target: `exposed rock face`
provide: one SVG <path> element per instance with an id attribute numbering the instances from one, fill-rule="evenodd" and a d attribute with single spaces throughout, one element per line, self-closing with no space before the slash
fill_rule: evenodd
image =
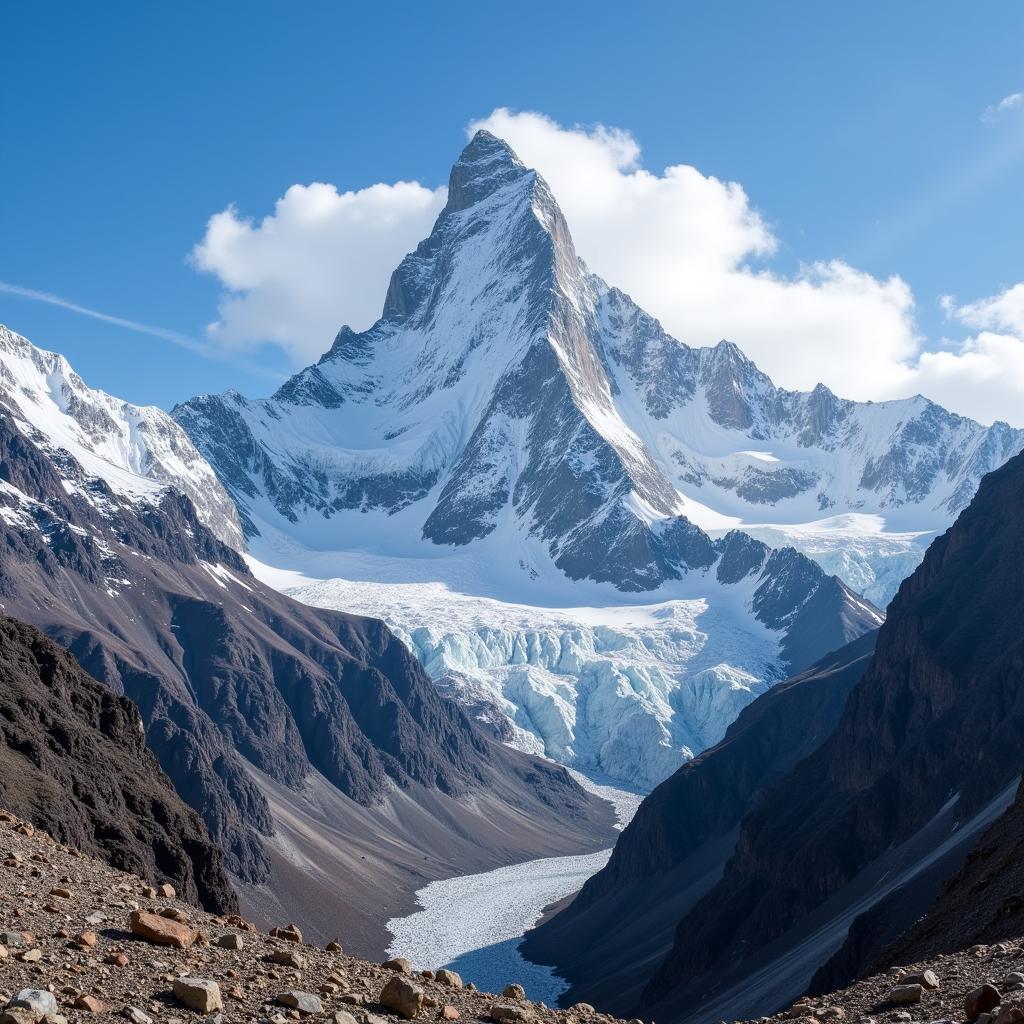
<path id="1" fill-rule="evenodd" d="M 611 811 L 581 790 L 566 774 L 486 740 L 456 705 L 441 698 L 410 652 L 381 622 L 303 606 L 254 580 L 240 554 L 219 540 L 200 519 L 190 499 L 169 488 L 151 500 L 117 493 L 70 455 L 33 441 L 20 422 L 0 405 L 0 598 L 7 609 L 62 643 L 94 678 L 136 701 L 145 723 L 146 741 L 186 802 L 199 811 L 233 871 L 247 884 L 270 881 L 272 814 L 264 791 L 269 780 L 298 797 L 312 778 L 322 779 L 355 814 L 408 791 L 426 810 L 416 822 L 398 815 L 389 818 L 399 851 L 418 844 L 417 829 L 457 828 L 461 843 L 477 851 L 476 869 L 497 866 L 511 855 L 535 856 L 537 835 L 524 836 L 521 847 L 498 834 L 526 812 L 553 841 L 544 853 L 599 847 L 611 837 Z M 365 902 L 344 909 L 368 930 L 383 928 Z M 360 878 L 361 862 L 344 872 L 353 898 L 368 880 Z M 365 930 L 358 938 L 369 952 L 383 937 Z M 329 912 L 331 893 L 318 897 L 321 912 Z"/>
<path id="2" fill-rule="evenodd" d="M 90 678 L 67 652 L 25 624 L 0 615 L 0 803 L 65 843 L 104 859 L 120 870 L 135 872 L 155 882 L 170 879 L 185 898 L 219 912 L 236 910 L 237 902 L 224 869 L 222 854 L 211 841 L 199 816 L 180 799 L 145 744 L 142 718 L 132 702 L 111 692 Z"/>
<path id="3" fill-rule="evenodd" d="M 394 270 L 380 320 L 362 334 L 343 327 L 321 361 L 295 375 L 268 400 L 251 401 L 234 392 L 192 399 L 172 412 L 236 499 L 249 537 L 281 530 L 317 547 L 342 547 L 354 531 L 380 541 L 384 522 L 400 516 L 402 545 L 414 534 L 427 546 L 478 547 L 490 537 L 521 560 L 524 581 L 552 564 L 572 580 L 605 581 L 624 591 L 645 591 L 704 567 L 699 536 L 686 552 L 666 552 L 658 540 L 685 516 L 692 522 L 792 524 L 845 514 L 897 516 L 910 531 L 943 528 L 972 495 L 981 476 L 1024 447 L 1024 434 L 1003 424 L 983 427 L 921 399 L 875 404 L 844 401 L 821 386 L 808 394 L 780 390 L 730 343 L 699 350 L 680 343 L 622 293 L 589 272 L 576 255 L 567 224 L 548 185 L 500 140 L 482 131 L 470 141 L 451 171 L 448 202 L 429 236 Z"/>
<path id="4" fill-rule="evenodd" d="M 680 922 L 674 948 L 644 992 L 648 1007 L 679 1007 L 696 992 L 718 994 L 721 1000 L 700 1010 L 729 1017 L 733 1007 L 762 1005 L 765 998 L 785 996 L 785 977 L 791 990 L 805 986 L 813 969 L 838 948 L 850 919 L 890 894 L 889 939 L 912 923 L 919 910 L 901 918 L 895 892 L 936 885 L 935 865 L 964 858 L 979 834 L 1010 802 L 1024 763 L 1024 578 L 1019 571 L 1024 555 L 1024 457 L 1018 457 L 984 479 L 975 499 L 946 534 L 932 544 L 921 567 L 902 585 L 879 636 L 871 666 L 853 692 L 833 736 L 766 795 L 743 820 L 735 853 L 719 883 Z M 771 963 L 774 988 L 758 991 L 754 975 Z M 847 970 L 862 969 L 855 957 L 847 961 Z"/>
<path id="5" fill-rule="evenodd" d="M 572 984 L 563 1001 L 566 1005 L 581 999 L 625 1016 L 636 1011 L 641 989 L 671 946 L 678 921 L 703 893 L 717 881 L 734 848 L 739 822 L 767 790 L 830 735 L 841 715 L 848 695 L 867 667 L 877 634 L 871 632 L 826 658 L 802 674 L 771 689 L 743 710 L 719 743 L 679 769 L 648 796 L 618 840 L 607 866 L 590 880 L 567 908 L 527 936 L 524 952 L 531 960 L 551 964 Z"/>

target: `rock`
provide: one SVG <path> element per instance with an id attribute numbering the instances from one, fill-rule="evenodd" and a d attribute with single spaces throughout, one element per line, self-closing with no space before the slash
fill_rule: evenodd
<path id="1" fill-rule="evenodd" d="M 32 1010 L 16 1007 L 0 1011 L 0 1024 L 39 1024 L 40 1018 L 39 1014 Z"/>
<path id="2" fill-rule="evenodd" d="M 514 1021 L 519 1022 L 530 1021 L 534 1018 L 532 1012 L 525 1006 L 509 1003 L 495 1003 L 490 1006 L 488 1013 L 489 1017 L 492 1021 Z"/>
<path id="3" fill-rule="evenodd" d="M 7 1003 L 5 1009 L 20 1008 L 32 1010 L 41 1016 L 53 1015 L 58 1013 L 57 1001 L 52 993 L 46 990 L 26 988 L 16 992 Z"/>
<path id="4" fill-rule="evenodd" d="M 241 950 L 244 944 L 241 936 L 234 933 L 227 933 L 220 936 L 217 940 L 217 946 L 221 948 L 232 950 Z"/>
<path id="5" fill-rule="evenodd" d="M 42 950 L 38 948 L 33 948 L 27 950 L 19 955 L 18 959 L 26 963 L 39 962 L 42 958 Z"/>
<path id="6" fill-rule="evenodd" d="M 302 1014 L 315 1014 L 323 1012 L 322 1003 L 318 996 L 305 992 L 292 990 L 279 994 L 276 998 L 276 1003 L 297 1010 Z"/>
<path id="7" fill-rule="evenodd" d="M 335 1012 L 328 1017 L 328 1024 L 357 1024 L 356 1018 L 348 1012 L 343 1010 L 340 1010 Z"/>
<path id="8" fill-rule="evenodd" d="M 9 951 L 5 945 L 0 944 L 0 961 L 7 959 L 9 956 Z"/>
<path id="9" fill-rule="evenodd" d="M 526 994 L 522 985 L 517 983 L 507 984 L 502 993 L 502 997 L 525 1001 L 526 999 Z"/>
<path id="10" fill-rule="evenodd" d="M 222 997 L 218 983 L 212 980 L 192 977 L 182 977 L 174 980 L 172 990 L 176 999 L 184 1005 L 200 1012 L 208 1013 L 223 1009 Z"/>
<path id="11" fill-rule="evenodd" d="M 131 932 L 151 943 L 183 949 L 188 948 L 195 943 L 197 932 L 190 926 L 152 913 L 137 910 L 132 912 L 129 924 Z"/>
<path id="12" fill-rule="evenodd" d="M 581 1001 L 580 1003 L 574 1004 L 571 1010 L 579 1014 L 595 1014 L 596 1012 L 595 1008 L 590 1004 Z M 800 1005 L 806 1005 L 806 1002 Z"/>
<path id="13" fill-rule="evenodd" d="M 99 998 L 94 995 L 83 993 L 76 998 L 73 1006 L 77 1009 L 92 1013 L 103 1013 L 106 1009 L 106 1005 Z"/>
<path id="14" fill-rule="evenodd" d="M 890 990 L 885 998 L 886 1002 L 896 1005 L 906 1005 L 920 1003 L 925 989 L 919 984 L 907 984 L 905 985 L 897 985 Z"/>
<path id="15" fill-rule="evenodd" d="M 1004 1001 L 995 1012 L 994 1020 L 994 1024 L 1020 1024 L 1024 1019 L 1024 1003 L 1018 1002 L 1008 1002 Z"/>
<path id="16" fill-rule="evenodd" d="M 975 1020 L 980 1014 L 990 1011 L 1000 1004 L 1001 998 L 999 991 L 993 985 L 985 984 L 969 992 L 964 998 L 964 1007 L 965 1015 L 968 1020 Z"/>
<path id="17" fill-rule="evenodd" d="M 1007 975 L 1003 981 L 1003 986 L 1008 987 L 1020 984 L 1024 984 L 1024 973 L 1016 972 L 1012 972 Z"/>
<path id="18" fill-rule="evenodd" d="M 174 907 L 166 908 L 160 911 L 160 916 L 166 918 L 178 921 L 184 923 L 190 923 L 191 920 L 188 914 L 180 908 Z"/>
<path id="19" fill-rule="evenodd" d="M 153 1018 L 140 1009 L 132 1006 L 127 1006 L 123 1011 L 123 1016 L 135 1024 L 154 1024 Z"/>
<path id="20" fill-rule="evenodd" d="M 95 945 L 97 941 L 97 934 L 93 931 L 83 931 L 74 940 L 76 944 L 82 947 L 91 947 Z"/>
<path id="21" fill-rule="evenodd" d="M 435 972 L 435 979 L 439 984 L 456 989 L 460 989 L 464 986 L 459 974 L 453 971 L 441 968 Z"/>
<path id="22" fill-rule="evenodd" d="M 106 922 L 106 915 L 99 911 L 94 911 L 85 916 L 85 923 L 95 927 Z"/>
<path id="23" fill-rule="evenodd" d="M 114 966 L 120 967 L 124 967 L 128 965 L 128 958 L 123 952 L 115 951 L 108 954 L 104 959 L 105 962 Z"/>
<path id="24" fill-rule="evenodd" d="M 425 993 L 421 988 L 400 974 L 394 974 L 384 986 L 377 1001 L 384 1007 L 393 1011 L 401 1017 L 408 1020 L 415 1018 L 423 1007 Z"/>
<path id="25" fill-rule="evenodd" d="M 816 1015 L 820 1021 L 833 1020 L 842 1020 L 845 1016 L 845 1011 L 842 1007 L 822 1007 L 816 1011 Z"/>
<path id="26" fill-rule="evenodd" d="M 63 887 L 54 887 L 50 889 L 49 895 L 65 899 L 69 899 L 71 896 L 71 892 L 67 889 Z"/>
<path id="27" fill-rule="evenodd" d="M 306 962 L 304 957 L 297 953 L 291 950 L 277 950 L 268 955 L 268 961 L 278 964 L 300 970 L 304 968 Z"/>
<path id="28" fill-rule="evenodd" d="M 411 974 L 413 970 L 411 962 L 408 959 L 399 957 L 383 962 L 380 967 L 391 970 L 397 973 L 406 974 Z"/>
<path id="29" fill-rule="evenodd" d="M 157 893 L 161 898 L 168 899 L 172 899 L 176 898 L 176 890 L 174 886 L 167 883 L 159 885 L 156 889 Z"/>
<path id="30" fill-rule="evenodd" d="M 460 1019 L 460 1012 L 453 1006 L 445 1004 L 438 1013 L 439 1019 L 450 1021 L 456 1021 Z"/>
<path id="31" fill-rule="evenodd" d="M 25 942 L 23 934 L 19 932 L 11 932 L 0 932 L 0 943 L 11 948 L 16 948 L 24 946 Z"/>
<path id="32" fill-rule="evenodd" d="M 937 976 L 931 969 L 902 975 L 898 983 L 900 985 L 910 985 L 917 984 L 928 990 L 937 990 L 941 987 Z"/>
<path id="33" fill-rule="evenodd" d="M 272 928 L 269 933 L 271 937 L 274 937 L 301 944 L 303 940 L 301 931 L 296 924 L 292 923 L 283 928 Z"/>
<path id="34" fill-rule="evenodd" d="M 329 952 L 337 952 L 339 953 L 343 951 L 342 946 L 338 941 L 332 940 L 325 945 L 325 950 Z"/>

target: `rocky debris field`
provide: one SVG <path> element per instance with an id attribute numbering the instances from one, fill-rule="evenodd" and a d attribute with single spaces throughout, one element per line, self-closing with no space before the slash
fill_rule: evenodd
<path id="1" fill-rule="evenodd" d="M 965 1021 L 980 1024 L 1019 1024 L 1024 1021 L 1024 940 L 989 945 L 977 945 L 955 953 L 936 957 L 928 962 L 896 967 L 853 984 L 847 988 L 821 996 L 802 998 L 785 1011 L 772 1017 L 760 1018 L 759 1024 L 782 1022 L 789 1024 L 833 1024 L 841 1021 L 850 1024 L 960 1024 Z"/>
<path id="2" fill-rule="evenodd" d="M 336 1024 L 390 1024 L 396 1020 L 485 1021 L 518 1024 L 609 1024 L 614 1020 L 584 1004 L 562 1011 L 527 1001 L 521 987 L 511 982 L 500 995 L 483 993 L 451 971 L 418 971 L 405 959 L 378 965 L 346 956 L 339 941 L 320 948 L 304 943 L 299 927 L 287 923 L 263 935 L 241 917 L 207 914 L 177 899 L 172 885 L 153 887 L 136 876 L 120 872 L 61 843 L 12 814 L 0 810 L 0 1024 L 68 1024 L 113 1016 L 139 1024 L 246 1021 L 280 1024 L 298 1020 Z"/>

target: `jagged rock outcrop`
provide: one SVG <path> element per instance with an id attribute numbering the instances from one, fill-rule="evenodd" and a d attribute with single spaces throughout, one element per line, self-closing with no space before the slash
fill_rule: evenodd
<path id="1" fill-rule="evenodd" d="M 198 814 L 182 801 L 146 746 L 142 718 L 132 702 L 100 685 L 84 672 L 71 655 L 31 627 L 0 614 L 0 804 L 60 840 L 121 870 L 137 874 L 154 884 L 170 882 L 183 898 L 220 914 L 237 910 L 237 899 L 224 868 L 222 852 L 212 842 Z"/>

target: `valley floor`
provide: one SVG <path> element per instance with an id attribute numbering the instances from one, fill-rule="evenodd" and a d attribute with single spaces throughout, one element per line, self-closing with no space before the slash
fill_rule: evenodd
<path id="1" fill-rule="evenodd" d="M 432 882 L 415 894 L 421 911 L 387 922 L 393 938 L 388 955 L 405 957 L 426 968 L 449 967 L 474 980 L 484 989 L 501 987 L 503 980 L 513 976 L 523 985 L 530 998 L 553 1004 L 568 985 L 549 968 L 526 961 L 519 949 L 524 934 L 540 919 L 546 908 L 577 893 L 588 878 L 602 868 L 610 855 L 610 849 L 587 855 L 537 859 L 491 871 Z M 642 796 L 598 782 L 577 772 L 572 773 L 585 788 L 614 803 L 619 828 L 624 828 L 637 809 Z"/>

